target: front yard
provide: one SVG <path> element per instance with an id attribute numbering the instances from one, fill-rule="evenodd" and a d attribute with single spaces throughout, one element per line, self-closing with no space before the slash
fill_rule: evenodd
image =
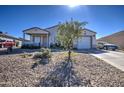
<path id="1" fill-rule="evenodd" d="M 45 86 L 50 86 L 47 84 L 42 84 L 45 83 L 48 81 L 50 82 L 52 81 L 49 81 L 54 74 L 61 74 L 61 71 L 65 56 L 66 56 L 66 53 L 64 52 L 53 52 L 52 55 L 51 61 L 47 64 L 46 65 L 40 64 L 33 68 L 32 67 L 36 62 L 36 60 L 32 59 L 33 58 L 29 55 L 27 56 L 23 56 L 23 53 L 19 54 L 12 54 L 4 55 L 0 55 L 0 86 L 2 87 L 7 86 L 5 87 L 10 87 L 14 86 L 19 87 L 26 87 Z M 113 87 L 117 87 L 119 86 L 124 87 L 124 72 L 123 72 L 108 64 L 88 54 L 84 53 L 73 53 L 72 56 L 73 61 L 74 59 L 73 70 L 75 71 L 75 75 L 79 78 L 80 81 L 78 82 L 87 83 L 84 81 L 88 81 L 89 83 L 90 84 L 86 84 L 78 85 L 81 86 L 106 87 L 110 86 Z M 50 85 L 53 86 L 58 86 L 54 83 L 58 83 L 56 82 L 53 83 L 56 85 Z M 56 80 L 60 78 L 55 77 Z M 75 86 L 79 86 L 77 85 L 73 85 Z M 69 81 L 72 82 L 74 81 Z M 62 80 L 61 82 L 63 82 Z M 43 81 L 44 80 L 46 81 Z"/>

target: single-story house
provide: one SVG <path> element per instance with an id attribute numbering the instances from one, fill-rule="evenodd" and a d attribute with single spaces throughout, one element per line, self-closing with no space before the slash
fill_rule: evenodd
<path id="1" fill-rule="evenodd" d="M 1 30 L 0 32 L 0 42 L 5 41 L 12 41 L 16 43 L 15 47 L 16 46 L 17 47 L 21 47 L 22 43 L 23 42 L 27 41 L 26 42 L 29 40 L 23 40 L 25 39 L 15 37 L 2 32 Z M 0 45 L 0 48 L 4 46 L 2 45 Z"/>
<path id="2" fill-rule="evenodd" d="M 56 25 L 45 29 L 42 29 L 38 27 L 34 27 L 27 29 L 23 31 L 23 37 L 25 40 L 25 35 L 29 35 L 30 37 L 30 42 L 23 42 L 23 44 L 29 43 L 32 44 L 38 45 L 42 47 L 49 47 L 51 43 L 52 44 L 55 44 L 57 41 L 56 35 L 57 36 L 58 25 Z M 96 32 L 93 31 L 85 28 L 81 30 L 83 31 L 83 32 L 81 36 L 78 40 L 75 40 L 73 47 L 79 49 L 85 49 L 96 48 Z"/>

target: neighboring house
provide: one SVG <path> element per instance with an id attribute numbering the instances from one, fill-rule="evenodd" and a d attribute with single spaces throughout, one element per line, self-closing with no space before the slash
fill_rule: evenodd
<path id="1" fill-rule="evenodd" d="M 15 37 L 4 33 L 0 31 L 0 41 L 14 41 L 17 47 L 20 47 L 22 45 L 22 41 L 28 41 L 23 39 L 17 38 Z M 3 47 L 1 44 L 0 47 Z"/>
<path id="2" fill-rule="evenodd" d="M 120 47 L 118 48 L 124 49 L 124 30 L 122 31 L 120 31 L 112 34 L 98 39 L 97 42 L 106 42 L 112 44 L 116 44 L 116 45 Z"/>
<path id="3" fill-rule="evenodd" d="M 25 40 L 25 36 L 26 34 L 30 36 L 30 44 L 32 44 L 43 47 L 48 47 L 52 44 L 53 44 L 57 43 L 57 39 L 56 37 L 57 35 L 58 25 L 57 25 L 44 29 L 40 29 L 42 28 L 36 27 L 30 28 L 23 31 L 23 37 Z M 85 49 L 96 48 L 96 32 L 93 31 L 88 29 L 83 29 L 84 31 L 79 39 L 74 41 L 74 43 L 73 47 L 79 49 Z M 24 44 L 29 44 L 29 42 L 24 42 Z"/>

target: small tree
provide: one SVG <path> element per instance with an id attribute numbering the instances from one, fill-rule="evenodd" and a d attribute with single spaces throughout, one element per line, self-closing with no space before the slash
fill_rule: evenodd
<path id="1" fill-rule="evenodd" d="M 68 50 L 68 62 L 70 62 L 71 58 L 71 50 L 73 47 L 73 42 L 77 39 L 79 38 L 83 31 L 83 29 L 82 28 L 88 23 L 86 22 L 73 21 L 71 18 L 71 21 L 63 23 L 63 24 L 60 23 L 58 28 L 58 32 L 57 36 L 58 42 L 60 42 L 63 47 L 67 50 Z"/>

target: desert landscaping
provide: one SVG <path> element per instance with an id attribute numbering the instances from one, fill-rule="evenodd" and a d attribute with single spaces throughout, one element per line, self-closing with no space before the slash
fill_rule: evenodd
<path id="1" fill-rule="evenodd" d="M 14 53 L 10 54 L 2 55 L 0 55 L 0 86 L 3 87 L 45 87 L 65 87 L 69 85 L 66 84 L 66 77 L 68 72 L 64 70 L 65 64 L 66 64 L 65 59 L 67 55 L 67 52 L 65 51 L 53 51 L 49 63 L 45 64 L 40 64 L 39 62 L 36 66 L 36 62 L 37 64 L 38 60 L 32 58 L 32 57 L 35 52 L 33 50 L 29 50 L 26 52 L 22 52 L 26 50 L 22 49 L 16 49 Z M 71 77 L 70 81 L 68 81 L 70 85 L 69 86 L 76 86 L 96 87 L 117 87 L 119 86 L 124 87 L 124 72 L 110 65 L 103 61 L 92 56 L 87 53 L 81 53 L 73 52 L 72 55 L 73 65 Z M 65 78 L 62 77 L 66 76 L 65 77 Z M 62 72 L 65 71 L 64 73 Z"/>
<path id="2" fill-rule="evenodd" d="M 17 38 L 7 34 L 1 31 L 0 34 L 1 35 L 0 40 L 0 87 L 124 87 L 124 61 L 123 56 L 124 58 L 124 53 L 115 50 L 120 50 L 118 43 L 117 45 L 107 43 L 99 45 L 96 38 L 97 32 L 84 27 L 89 23 L 84 21 L 73 20 L 71 17 L 70 21 L 66 21 L 50 27 L 45 28 L 37 27 L 32 27 L 23 30 L 23 38 Z M 116 39 L 119 40 L 121 39 Z"/>

